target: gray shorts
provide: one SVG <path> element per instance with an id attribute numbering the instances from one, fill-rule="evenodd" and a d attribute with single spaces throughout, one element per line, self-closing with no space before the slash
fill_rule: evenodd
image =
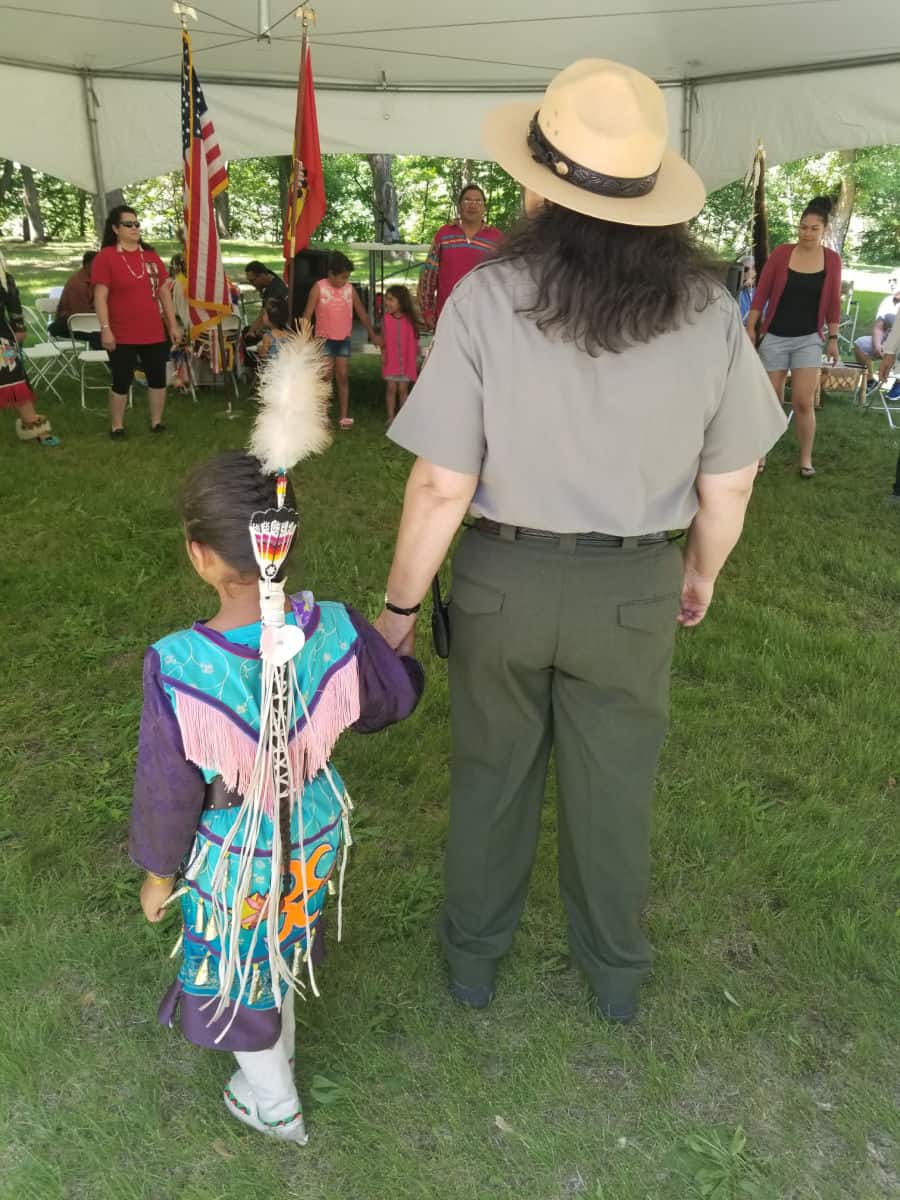
<path id="1" fill-rule="evenodd" d="M 763 338 L 759 348 L 760 357 L 764 366 L 767 371 L 778 371 L 821 366 L 823 357 L 824 343 L 817 333 L 796 337 L 782 337 L 768 333 Z"/>

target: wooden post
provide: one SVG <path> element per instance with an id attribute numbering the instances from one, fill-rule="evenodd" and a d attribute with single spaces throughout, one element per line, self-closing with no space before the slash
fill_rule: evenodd
<path id="1" fill-rule="evenodd" d="M 288 306 L 289 324 L 294 321 L 295 246 L 296 202 L 299 189 L 300 163 L 299 155 L 302 127 L 307 69 L 309 14 L 305 7 L 301 15 L 302 25 L 298 87 L 295 121 L 294 142 L 292 150 L 292 172 L 288 203 L 288 214 L 287 218 L 289 251 L 290 255 L 288 265 Z"/>

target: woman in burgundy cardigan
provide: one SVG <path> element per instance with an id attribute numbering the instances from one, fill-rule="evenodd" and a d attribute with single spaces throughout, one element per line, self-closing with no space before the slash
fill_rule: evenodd
<path id="1" fill-rule="evenodd" d="M 783 398 L 785 380 L 790 370 L 792 381 L 792 403 L 800 452 L 800 473 L 803 478 L 813 477 L 812 451 L 816 428 L 814 398 L 824 349 L 830 359 L 838 359 L 837 331 L 840 319 L 841 293 L 841 261 L 838 253 L 822 245 L 830 217 L 832 201 L 821 196 L 810 201 L 802 215 L 797 243 L 780 245 L 770 255 L 760 277 L 747 320 L 747 331 L 753 342 L 760 332 L 759 353 L 779 399 Z M 827 324 L 828 342 L 823 346 L 823 329 Z"/>

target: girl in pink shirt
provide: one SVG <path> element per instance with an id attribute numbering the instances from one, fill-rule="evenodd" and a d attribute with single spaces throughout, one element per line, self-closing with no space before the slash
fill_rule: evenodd
<path id="1" fill-rule="evenodd" d="M 400 284 L 387 288 L 384 299 L 384 317 L 382 333 L 382 375 L 386 385 L 385 401 L 388 424 L 392 422 L 398 410 L 406 401 L 410 384 L 417 379 L 418 333 L 418 321 L 412 297 L 408 289 Z"/>
<path id="2" fill-rule="evenodd" d="M 341 252 L 333 252 L 329 257 L 327 278 L 317 282 L 310 291 L 303 316 L 307 321 L 314 313 L 316 337 L 323 338 L 327 378 L 335 378 L 338 397 L 341 430 L 352 428 L 354 421 L 349 416 L 349 382 L 348 367 L 351 350 L 351 335 L 354 312 L 366 329 L 371 341 L 377 345 L 381 343 L 357 294 L 350 281 L 354 263 Z"/>

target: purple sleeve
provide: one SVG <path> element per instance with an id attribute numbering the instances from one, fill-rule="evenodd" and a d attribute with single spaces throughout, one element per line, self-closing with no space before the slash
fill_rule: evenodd
<path id="1" fill-rule="evenodd" d="M 144 703 L 141 720 L 129 842 L 129 855 L 137 865 L 158 875 L 173 875 L 192 846 L 205 799 L 206 785 L 200 769 L 185 759 L 181 735 L 174 712 L 161 683 L 159 656 L 151 647 L 145 655 L 143 674 Z"/>
<path id="2" fill-rule="evenodd" d="M 360 686 L 360 719 L 351 727 L 358 733 L 373 733 L 408 717 L 416 707 L 424 689 L 424 670 L 415 658 L 397 655 L 368 621 L 348 605 L 347 612 L 358 635 L 357 652 Z"/>

